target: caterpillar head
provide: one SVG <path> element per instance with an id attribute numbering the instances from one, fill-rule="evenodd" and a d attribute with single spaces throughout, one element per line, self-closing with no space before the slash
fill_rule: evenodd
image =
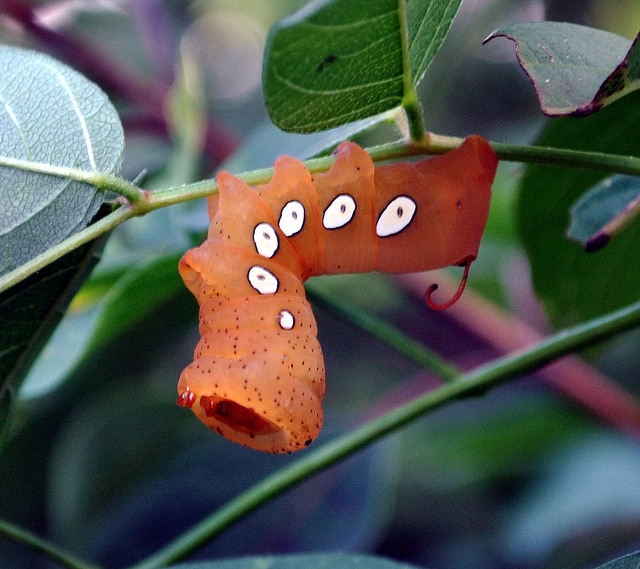
<path id="1" fill-rule="evenodd" d="M 288 362 L 283 358 L 278 362 L 268 354 L 233 360 L 222 358 L 198 358 L 184 370 L 178 384 L 178 404 L 189 408 L 207 426 L 229 440 L 254 449 L 274 453 L 291 453 L 308 446 L 319 434 L 322 424 L 321 399 L 312 387 L 305 386 L 292 376 Z"/>
<path id="2" fill-rule="evenodd" d="M 193 362 L 183 371 L 178 384 L 178 404 L 189 408 L 207 426 L 229 440 L 254 449 L 274 453 L 290 453 L 306 447 L 317 437 L 322 425 L 322 401 L 325 385 L 325 370 L 321 348 L 316 337 L 317 329 L 309 304 L 297 294 L 227 297 L 214 296 L 202 302 L 200 313 L 200 332 L 202 336 L 195 350 Z"/>

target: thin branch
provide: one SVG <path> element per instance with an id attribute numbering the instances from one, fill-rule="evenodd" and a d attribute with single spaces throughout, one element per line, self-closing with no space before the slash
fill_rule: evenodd
<path id="1" fill-rule="evenodd" d="M 96 566 L 82 561 L 51 543 L 7 521 L 0 520 L 0 535 L 4 535 L 7 538 L 45 556 L 50 560 L 67 569 L 100 569 Z"/>
<path id="2" fill-rule="evenodd" d="M 498 155 L 500 160 L 569 168 L 595 170 L 610 173 L 619 173 L 640 176 L 640 158 L 600 152 L 574 150 L 564 148 L 520 145 L 492 142 L 491 145 Z M 464 138 L 444 136 L 430 133 L 423 144 L 413 144 L 401 141 L 379 145 L 375 147 L 367 149 L 373 160 L 385 160 L 430 154 L 443 154 L 460 146 Z"/>
<path id="3" fill-rule="evenodd" d="M 540 370 L 537 374 L 557 392 L 566 397 L 594 416 L 629 436 L 640 439 L 640 399 L 597 369 L 587 364 L 577 356 L 571 355 L 557 360 Z M 468 289 L 456 305 L 447 310 L 447 316 L 461 325 L 500 352 L 505 353 L 539 342 L 545 336 L 530 324 L 501 309 L 473 291 Z M 430 281 L 422 274 L 408 274 L 396 277 L 420 298 Z M 439 283 L 449 294 L 456 289 L 457 283 L 442 273 L 439 277 Z"/>
<path id="4" fill-rule="evenodd" d="M 230 526 L 272 498 L 313 475 L 329 467 L 438 407 L 474 393 L 479 393 L 549 362 L 563 355 L 575 351 L 640 324 L 640 301 L 615 312 L 552 335 L 532 347 L 495 360 L 459 377 L 457 381 L 445 385 L 355 429 L 315 450 L 308 451 L 304 457 L 268 477 L 239 495 L 218 510 L 148 558 L 129 569 L 157 569 L 182 559 Z"/>
<path id="5" fill-rule="evenodd" d="M 306 284 L 307 296 L 315 304 L 349 322 L 378 339 L 419 366 L 433 372 L 446 382 L 455 380 L 460 372 L 455 366 L 442 358 L 419 342 L 408 336 L 384 320 L 355 307 L 351 303 L 343 302 L 339 296 L 331 296 L 320 289 L 311 281 Z"/>
<path id="6" fill-rule="evenodd" d="M 0 157 L 0 165 L 77 180 L 94 186 L 104 191 L 111 190 L 126 198 L 130 204 L 120 208 L 99 222 L 74 235 L 12 272 L 0 278 L 0 293 L 36 271 L 56 260 L 62 255 L 112 229 L 123 221 L 132 217 L 144 215 L 153 210 L 214 194 L 218 188 L 214 180 L 207 180 L 151 192 L 147 192 L 117 176 Z M 493 147 L 501 159 L 577 168 L 598 170 L 611 173 L 622 173 L 640 176 L 640 158 L 593 152 L 587 152 L 564 149 L 494 143 Z M 377 146 L 367 150 L 375 161 L 429 154 L 442 154 L 459 146 L 464 139 L 430 134 L 422 144 L 399 142 Z M 267 182 L 273 174 L 272 167 L 245 173 L 237 176 L 251 185 Z M 326 171 L 333 162 L 333 157 L 328 156 L 307 161 L 306 165 L 313 172 Z"/>

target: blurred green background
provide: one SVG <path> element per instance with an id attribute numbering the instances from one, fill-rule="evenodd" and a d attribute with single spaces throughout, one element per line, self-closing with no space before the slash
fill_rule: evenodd
<path id="1" fill-rule="evenodd" d="M 99 264 L 23 384 L 13 419 L 13 429 L 0 455 L 0 516 L 30 529 L 105 567 L 124 567 L 148 555 L 226 501 L 296 457 L 265 456 L 217 438 L 175 403 L 175 384 L 197 341 L 197 305 L 180 281 L 175 267 L 182 252 L 200 241 L 207 227 L 205 203 L 199 202 L 168 208 L 126 223 L 112 233 Z M 209 559 L 253 554 L 335 550 L 370 552 L 432 568 L 585 568 L 640 547 L 640 451 L 637 438 L 612 428 L 548 386 L 538 373 L 482 395 L 450 405 L 282 496 L 221 535 L 192 558 Z M 262 51 L 269 26 L 305 3 L 284 0 L 56 2 L 39 1 L 0 5 L 0 40 L 48 52 L 101 85 L 119 110 L 127 137 L 122 175 L 152 189 L 213 176 L 221 163 L 237 172 L 270 165 L 279 153 L 307 156 L 316 139 L 283 134 L 268 124 L 260 87 Z M 634 1 L 467 0 L 420 88 L 427 130 L 450 135 L 482 134 L 495 142 L 533 143 L 548 123 L 538 108 L 532 87 L 515 62 L 512 43 L 502 40 L 480 45 L 492 30 L 510 22 L 549 19 L 577 22 L 633 37 L 640 27 L 640 5 Z M 328 376 L 325 426 L 318 444 L 437 385 L 436 379 L 359 330 L 321 310 L 316 311 Z M 373 275 L 316 278 L 312 287 L 377 313 L 465 369 L 500 355 L 500 347 L 491 337 L 499 323 L 487 319 L 482 336 L 448 314 L 428 311 L 421 298 L 392 277 Z M 510 315 L 543 333 L 551 327 L 533 293 L 515 211 L 522 165 L 503 163 L 497 179 L 488 230 L 470 283 Z M 640 357 L 637 331 L 586 354 L 589 364 L 637 395 Z M 0 537 L 0 567 L 46 567 L 47 563 Z M 385 140 L 386 132 L 362 138 L 364 145 Z"/>

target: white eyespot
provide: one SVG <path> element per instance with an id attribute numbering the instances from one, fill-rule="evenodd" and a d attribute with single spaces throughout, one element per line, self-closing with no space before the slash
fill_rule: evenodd
<path id="1" fill-rule="evenodd" d="M 261 294 L 273 294 L 278 290 L 279 282 L 275 275 L 263 267 L 259 266 L 252 266 L 248 272 L 248 279 L 251 286 Z"/>
<path id="2" fill-rule="evenodd" d="M 397 234 L 407 227 L 411 222 L 415 213 L 417 206 L 413 199 L 407 196 L 399 196 L 391 200 L 379 216 L 376 226 L 376 234 L 380 237 L 385 237 Z"/>
<path id="3" fill-rule="evenodd" d="M 342 227 L 350 222 L 354 215 L 356 210 L 356 203 L 353 197 L 347 194 L 340 194 L 332 201 L 326 209 L 323 216 L 323 226 L 327 229 L 336 229 Z"/>
<path id="4" fill-rule="evenodd" d="M 294 327 L 295 323 L 295 318 L 292 313 L 287 310 L 282 310 L 278 315 L 279 324 L 282 329 L 286 330 L 290 330 Z"/>
<path id="5" fill-rule="evenodd" d="M 305 218 L 305 210 L 304 206 L 300 201 L 293 200 L 286 203 L 282 209 L 279 221 L 279 227 L 288 238 L 300 232 L 304 224 Z"/>
<path id="6" fill-rule="evenodd" d="M 258 224 L 255 228 L 253 238 L 256 249 L 259 254 L 267 258 L 271 258 L 277 252 L 279 245 L 279 240 L 276 231 L 270 224 L 264 222 Z"/>

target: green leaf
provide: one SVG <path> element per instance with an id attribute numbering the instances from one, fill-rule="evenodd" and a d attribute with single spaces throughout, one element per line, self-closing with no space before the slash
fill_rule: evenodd
<path id="1" fill-rule="evenodd" d="M 544 113 L 551 116 L 574 115 L 588 115 L 640 87 L 640 45 L 637 37 L 631 48 L 629 40 L 608 32 L 574 24 L 555 22 L 535 22 L 514 24 L 496 30 L 485 41 L 498 37 L 505 37 L 515 42 L 518 60 L 532 81 L 538 95 L 541 107 Z"/>
<path id="2" fill-rule="evenodd" d="M 452 23 L 462 3 L 462 0 L 432 0 L 428 1 L 420 0 L 408 0 L 407 5 L 407 10 L 409 57 L 411 80 L 414 86 L 419 83 L 438 51 L 447 34 Z"/>
<path id="3" fill-rule="evenodd" d="M 575 203 L 571 210 L 571 224 L 568 231 L 568 236 L 582 244 L 586 251 L 593 252 L 605 246 L 611 238 L 631 221 L 637 214 L 640 201 L 640 178 L 633 176 L 615 175 L 605 179 L 587 192 Z"/>
<path id="4" fill-rule="evenodd" d="M 557 325 L 572 323 L 603 314 L 640 298 L 640 222 L 636 219 L 605 248 L 595 253 L 585 253 L 579 245 L 566 237 L 570 209 L 579 197 L 605 177 L 605 173 L 576 169 L 564 169 L 542 165 L 528 166 L 522 181 L 517 207 L 517 215 L 520 235 L 530 260 L 533 282 L 537 294 L 544 304 L 550 318 Z M 636 92 L 595 114 L 584 118 L 563 118 L 552 121 L 537 143 L 542 146 L 561 147 L 626 155 L 640 155 L 640 140 L 637 135 L 640 124 L 640 93 Z"/>
<path id="5" fill-rule="evenodd" d="M 603 83 L 597 93 L 592 102 L 584 106 L 577 114 L 586 114 L 594 111 L 605 105 L 609 104 L 632 91 L 640 88 L 640 34 L 638 34 L 625 57 L 622 61 L 612 72 Z"/>
<path id="6" fill-rule="evenodd" d="M 74 295 L 97 262 L 105 239 L 99 239 L 66 255 L 5 293 L 0 298 L 0 399 L 10 387 L 16 390 L 27 372 L 33 360 L 51 334 Z"/>
<path id="7" fill-rule="evenodd" d="M 380 557 L 345 553 L 314 553 L 308 554 L 250 557 L 219 561 L 201 562 L 173 565 L 172 569 L 306 569 L 310 568 L 319 569 L 411 569 L 417 566 L 401 563 Z"/>
<path id="8" fill-rule="evenodd" d="M 3 156 L 47 164 L 115 174 L 120 166 L 124 144 L 122 128 L 116 112 L 105 95 L 98 87 L 70 68 L 45 55 L 3 45 L 0 49 L 0 130 L 2 137 L 0 152 Z M 0 275 L 11 271 L 86 226 L 97 211 L 104 198 L 103 193 L 88 185 L 56 177 L 5 167 L 0 169 L 0 201 L 4 204 L 0 211 Z"/>
<path id="9" fill-rule="evenodd" d="M 13 401 L 13 391 L 10 389 L 0 390 L 0 448 L 2 448 L 10 423 L 10 414 Z"/>
<path id="10" fill-rule="evenodd" d="M 100 302 L 91 310 L 68 314 L 54 334 L 46 351 L 36 362 L 21 393 L 26 396 L 33 396 L 49 390 L 62 380 L 85 359 L 142 320 L 161 304 L 183 290 L 183 285 L 177 273 L 178 255 L 169 255 L 163 257 L 148 259 L 135 265 L 128 270 L 105 292 L 100 290 L 102 286 L 98 283 L 98 294 L 105 294 Z M 90 286 L 80 291 L 78 299 L 82 304 L 82 296 L 92 296 Z"/>
<path id="11" fill-rule="evenodd" d="M 615 559 L 600 566 L 596 569 L 638 569 L 640 566 L 640 552 L 636 552 L 631 554 Z"/>
<path id="12" fill-rule="evenodd" d="M 105 344 L 119 334 L 141 320 L 161 304 L 171 298 L 178 292 L 183 290 L 183 283 L 179 277 L 177 269 L 180 255 L 170 255 L 148 260 L 135 266 L 124 275 L 104 299 L 100 311 L 100 315 L 89 349 L 95 349 Z"/>
<path id="13" fill-rule="evenodd" d="M 295 14 L 281 21 L 271 30 L 265 50 L 263 81 L 267 109 L 273 122 L 283 130 L 302 133 L 324 130 L 381 113 L 405 104 L 413 104 L 415 97 L 414 87 L 426 70 L 445 37 L 462 0 L 382 0 L 375 2 L 364 0 L 323 0 L 313 2 Z"/>

